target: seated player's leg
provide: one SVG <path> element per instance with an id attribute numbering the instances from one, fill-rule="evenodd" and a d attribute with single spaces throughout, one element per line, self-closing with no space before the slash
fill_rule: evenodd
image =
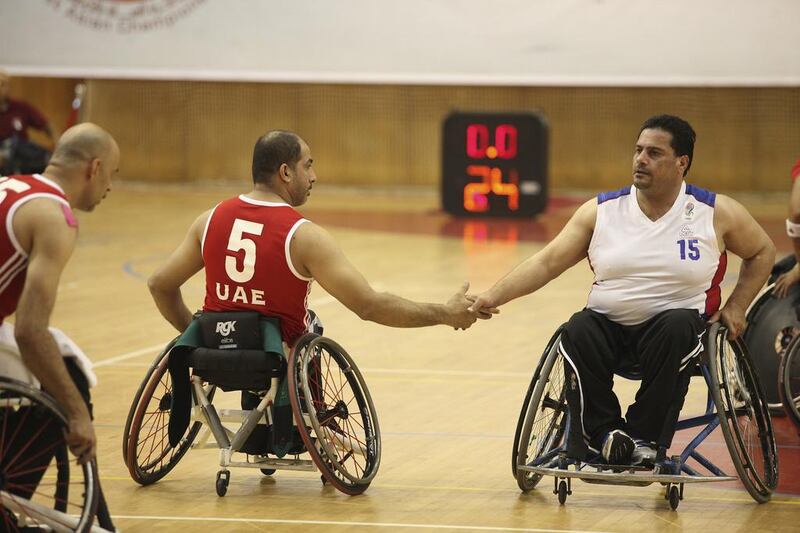
<path id="1" fill-rule="evenodd" d="M 628 461 L 633 450 L 633 441 L 621 432 L 624 423 L 618 399 L 612 390 L 614 370 L 618 365 L 620 356 L 625 353 L 625 342 L 622 328 L 599 313 L 586 309 L 573 315 L 565 327 L 559 352 L 568 362 L 570 369 L 567 373 L 567 396 L 572 420 L 571 433 L 579 430 L 582 424 L 583 437 L 595 451 L 602 451 L 605 458 L 609 463 L 618 464 Z M 576 440 L 570 436 L 571 444 Z M 601 450 L 608 443 L 607 450 Z"/>
<path id="2" fill-rule="evenodd" d="M 695 360 L 703 350 L 702 340 L 705 324 L 696 310 L 681 310 L 663 311 L 637 329 L 637 343 L 635 352 L 638 356 L 642 377 L 642 382 L 634 402 L 628 409 L 626 416 L 628 432 L 635 438 L 659 446 L 670 447 L 678 417 L 684 401 Z"/>

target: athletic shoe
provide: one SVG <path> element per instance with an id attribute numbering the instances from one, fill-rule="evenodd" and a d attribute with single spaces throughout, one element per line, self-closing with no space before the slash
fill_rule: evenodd
<path id="1" fill-rule="evenodd" d="M 612 431 L 607 434 L 603 442 L 601 453 L 608 464 L 615 465 L 626 465 L 630 463 L 635 446 L 634 440 L 622 430 L 617 429 Z"/>
<path id="2" fill-rule="evenodd" d="M 650 467 L 654 466 L 657 453 L 657 450 L 654 443 L 636 438 L 635 443 L 635 447 L 632 454 L 632 465 Z"/>

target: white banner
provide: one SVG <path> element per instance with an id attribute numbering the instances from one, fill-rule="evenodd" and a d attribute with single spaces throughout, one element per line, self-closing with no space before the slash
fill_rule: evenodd
<path id="1" fill-rule="evenodd" d="M 0 66 L 13 74 L 76 77 L 366 83 L 617 86 L 622 85 L 691 85 L 800 86 L 800 0 L 781 0 L 282 0 L 0 0 Z"/>

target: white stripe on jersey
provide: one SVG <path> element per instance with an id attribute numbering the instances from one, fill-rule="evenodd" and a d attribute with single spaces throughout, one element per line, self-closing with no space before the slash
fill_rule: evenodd
<path id="1" fill-rule="evenodd" d="M 24 270 L 27 266 L 27 258 L 21 254 L 15 253 L 3 266 L 0 270 L 0 293 L 1 295 L 18 273 Z"/>

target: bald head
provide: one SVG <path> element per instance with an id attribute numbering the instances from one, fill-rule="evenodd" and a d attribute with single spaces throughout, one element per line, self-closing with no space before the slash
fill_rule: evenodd
<path id="1" fill-rule="evenodd" d="M 107 131 L 92 123 L 83 123 L 67 129 L 60 138 L 50 159 L 50 165 L 64 167 L 71 167 L 84 164 L 94 159 L 107 159 L 111 153 L 119 151 L 116 141 Z"/>
<path id="2" fill-rule="evenodd" d="M 70 128 L 62 135 L 57 144 L 46 169 L 44 175 L 59 182 L 66 191 L 71 205 L 85 211 L 90 211 L 103 200 L 111 189 L 112 177 L 118 172 L 120 159 L 119 147 L 114 139 L 107 131 L 92 123 L 83 123 Z"/>

